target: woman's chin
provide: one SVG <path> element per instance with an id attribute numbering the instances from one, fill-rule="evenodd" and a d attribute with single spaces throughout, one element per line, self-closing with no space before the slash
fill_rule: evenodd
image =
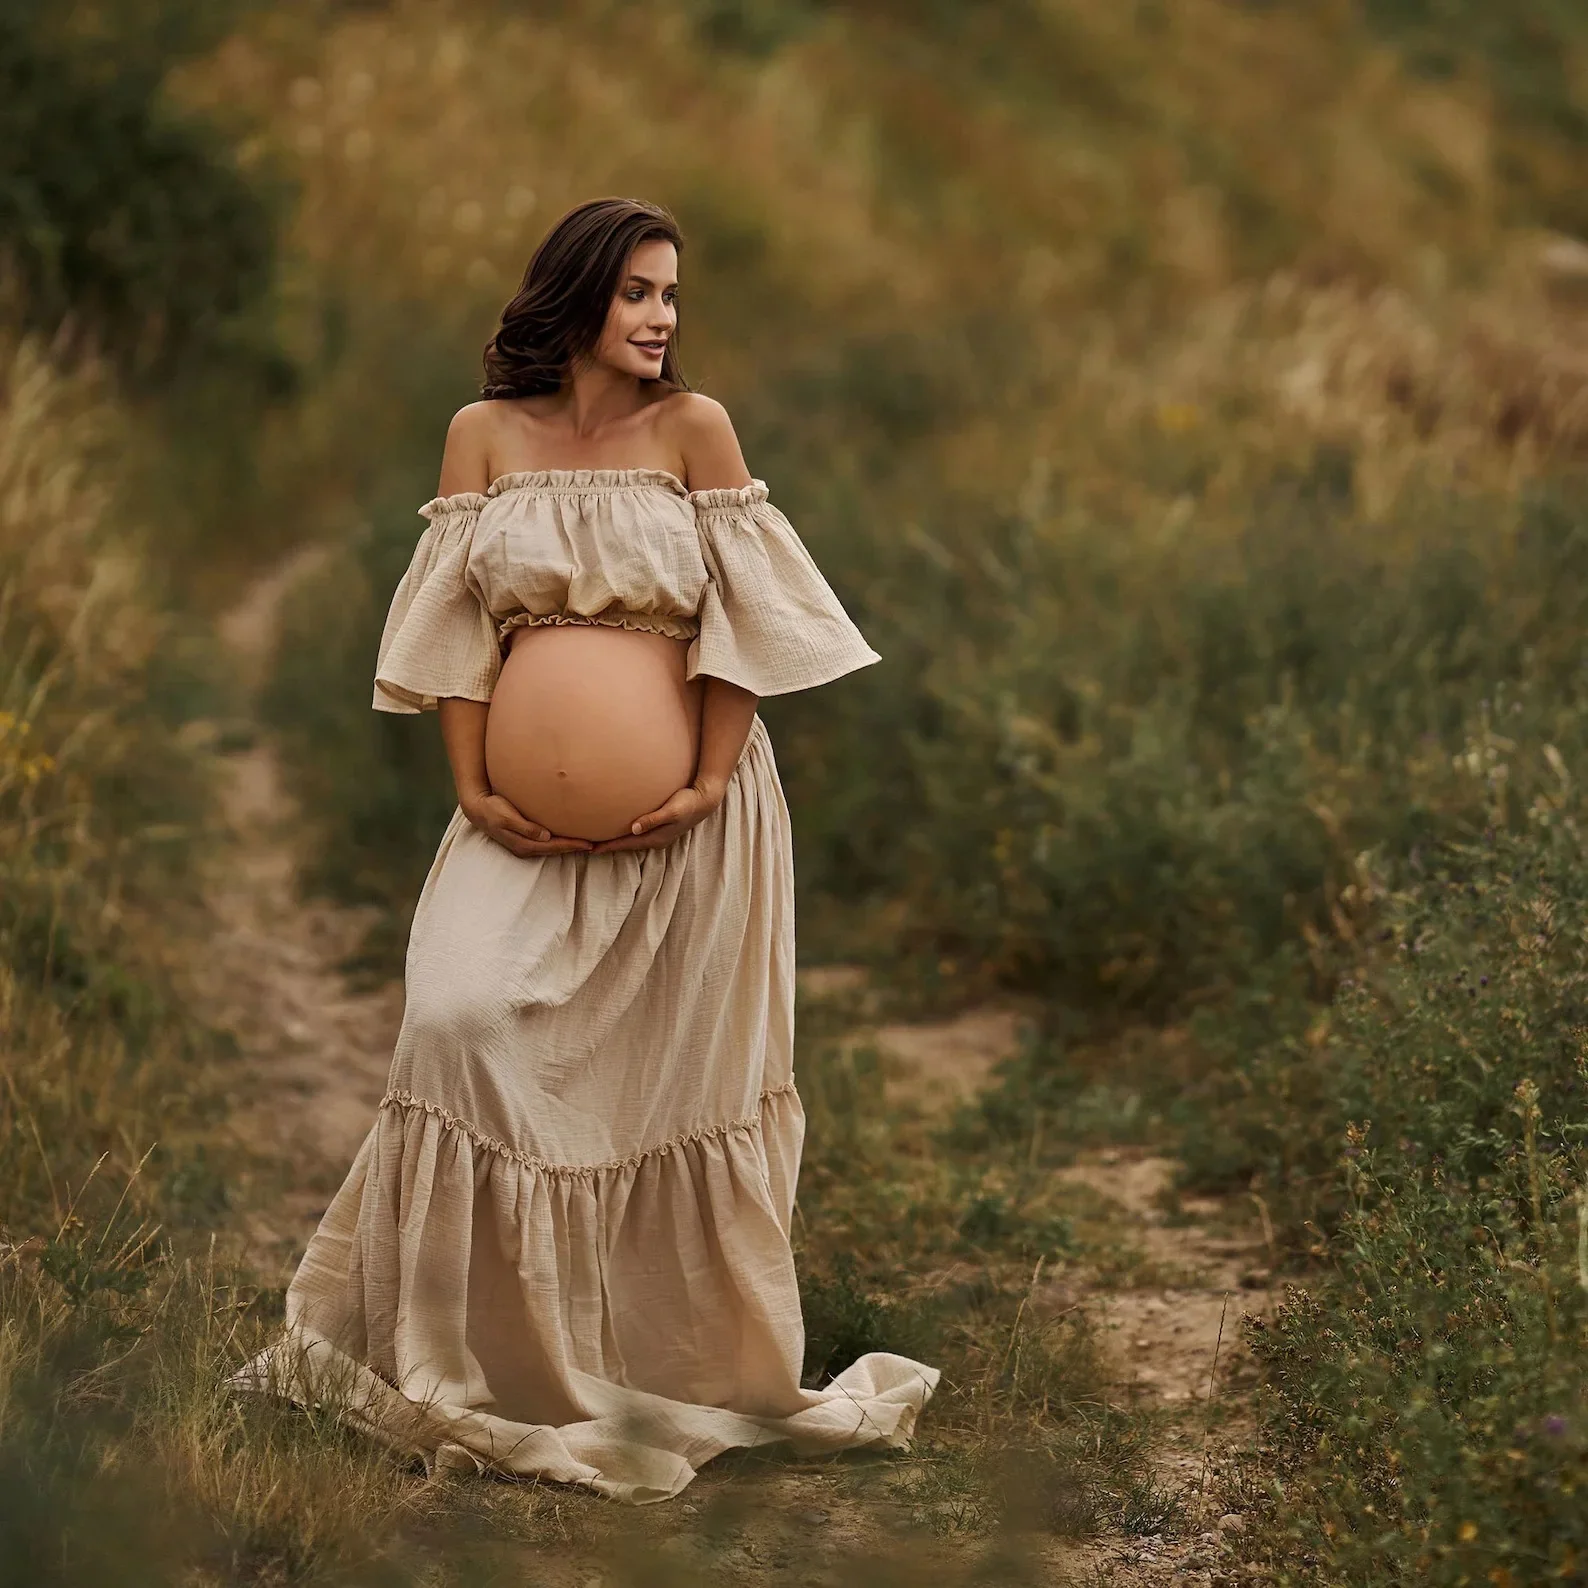
<path id="1" fill-rule="evenodd" d="M 616 361 L 616 366 L 625 373 L 643 381 L 654 381 L 661 377 L 663 369 L 663 361 L 639 355 L 623 357 Z"/>

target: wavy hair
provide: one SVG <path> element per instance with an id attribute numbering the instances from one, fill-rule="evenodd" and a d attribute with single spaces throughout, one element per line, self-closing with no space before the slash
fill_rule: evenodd
<path id="1" fill-rule="evenodd" d="M 640 243 L 661 239 L 682 250 L 682 237 L 674 216 L 661 206 L 627 198 L 604 198 L 585 202 L 564 215 L 538 245 L 517 292 L 502 312 L 500 325 L 484 348 L 483 399 L 506 398 L 552 393 L 560 389 L 574 364 L 596 347 L 631 253 Z M 688 390 L 679 367 L 674 338 L 668 339 L 659 380 L 680 390 Z"/>

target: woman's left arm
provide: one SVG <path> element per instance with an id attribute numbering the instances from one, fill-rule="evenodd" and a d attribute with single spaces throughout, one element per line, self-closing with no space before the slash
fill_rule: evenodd
<path id="1" fill-rule="evenodd" d="M 704 682 L 700 750 L 694 782 L 672 795 L 660 808 L 637 819 L 628 836 L 595 844 L 592 852 L 661 848 L 674 841 L 720 807 L 749 734 L 758 704 L 758 696 L 721 678 L 706 676 Z M 690 490 L 742 487 L 752 482 L 727 411 L 713 400 L 697 394 L 681 394 L 669 402 L 672 435 L 684 464 Z"/>

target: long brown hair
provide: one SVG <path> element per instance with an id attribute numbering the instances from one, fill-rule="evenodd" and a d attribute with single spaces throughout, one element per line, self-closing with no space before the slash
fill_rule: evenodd
<path id="1" fill-rule="evenodd" d="M 503 311 L 499 327 L 484 349 L 483 399 L 549 394 L 560 389 L 573 364 L 596 347 L 633 248 L 646 241 L 663 240 L 682 250 L 682 237 L 674 216 L 661 206 L 626 198 L 603 198 L 582 203 L 561 218 L 537 247 L 516 294 Z M 659 381 L 687 391 L 678 363 L 674 338 L 668 338 Z"/>

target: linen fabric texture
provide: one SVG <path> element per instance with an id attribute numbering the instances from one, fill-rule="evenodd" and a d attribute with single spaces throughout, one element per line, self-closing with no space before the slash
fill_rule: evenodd
<path id="1" fill-rule="evenodd" d="M 691 493 L 664 470 L 529 471 L 503 476 L 486 491 L 434 500 L 419 511 L 429 523 L 394 597 L 377 658 L 374 707 L 401 713 L 433 708 L 440 697 L 489 701 L 501 667 L 500 637 L 518 624 L 575 621 L 644 629 L 690 640 L 686 677 L 718 676 L 765 697 L 813 687 L 880 659 L 855 628 L 785 516 L 770 501 L 766 484 Z"/>
<path id="2" fill-rule="evenodd" d="M 662 850 L 515 858 L 454 812 L 419 898 L 406 959 L 406 1011 L 378 1116 L 290 1282 L 284 1335 L 235 1375 L 237 1386 L 335 1406 L 346 1419 L 435 1467 L 534 1475 L 639 1504 L 678 1494 L 702 1463 L 729 1448 L 788 1441 L 801 1453 L 907 1444 L 939 1370 L 887 1352 L 867 1353 L 819 1390 L 800 1385 L 804 1331 L 789 1236 L 805 1122 L 792 1069 L 794 966 L 792 854 L 788 816 L 766 727 L 757 716 L 721 806 Z M 508 474 L 488 490 L 435 501 L 379 643 L 374 705 L 411 713 L 449 697 L 490 700 L 506 633 L 519 623 L 581 622 L 653 629 L 689 642 L 688 674 L 724 677 L 762 696 L 814 686 L 877 660 L 763 485 L 693 493 L 661 470 L 580 470 Z"/>

